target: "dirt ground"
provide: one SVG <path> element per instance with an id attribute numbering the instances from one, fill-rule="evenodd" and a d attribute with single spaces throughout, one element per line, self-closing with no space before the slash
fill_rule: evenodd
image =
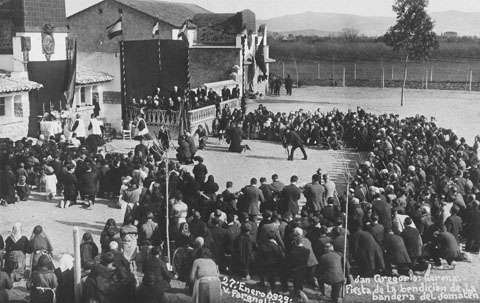
<path id="1" fill-rule="evenodd" d="M 335 107 L 344 110 L 361 106 L 367 111 L 378 113 L 397 113 L 403 117 L 417 114 L 436 117 L 439 124 L 448 128 L 453 128 L 470 143 L 479 131 L 480 120 L 479 93 L 472 93 L 441 91 L 406 91 L 405 107 L 400 107 L 400 91 L 396 89 L 370 89 L 348 88 L 308 87 L 294 90 L 292 97 L 267 97 L 262 100 L 249 101 L 248 110 L 256 108 L 261 103 L 274 112 L 287 112 L 299 109 L 328 111 Z M 248 184 L 251 177 L 266 177 L 268 180 L 273 173 L 277 173 L 282 181 L 287 183 L 291 175 L 296 174 L 301 184 L 309 182 L 312 174 L 321 167 L 324 172 L 329 172 L 339 188 L 344 187 L 345 181 L 344 174 L 346 165 L 351 169 L 355 169 L 356 162 L 361 160 L 362 156 L 352 151 L 335 151 L 307 148 L 308 160 L 303 161 L 299 150 L 295 162 L 287 161 L 285 151 L 280 144 L 258 141 L 245 141 L 253 149 L 243 154 L 227 153 L 228 145 L 210 137 L 208 147 L 199 153 L 205 160 L 205 164 L 223 191 L 226 181 L 233 181 L 235 191 Z M 15 222 L 22 222 L 25 236 L 29 237 L 35 225 L 41 224 L 51 240 L 55 256 L 73 252 L 73 227 L 78 226 L 82 232 L 91 232 L 95 241 L 99 244 L 99 236 L 107 219 L 114 218 L 119 224 L 123 217 L 121 210 L 114 207 L 111 201 L 101 200 L 89 211 L 78 205 L 63 210 L 56 206 L 61 197 L 56 197 L 51 201 L 47 201 L 42 194 L 35 193 L 31 200 L 0 208 L 0 234 L 6 238 Z M 408 300 L 414 302 L 421 301 L 433 301 L 480 302 L 480 299 L 471 299 L 464 295 L 465 300 L 450 300 L 460 293 L 450 287 L 457 285 L 464 294 L 474 294 L 480 292 L 480 281 L 477 274 L 480 270 L 480 257 L 473 255 L 473 263 L 459 263 L 454 271 L 432 271 L 432 277 L 447 276 L 446 281 L 426 281 L 421 277 L 415 282 L 399 282 L 357 281 L 347 292 L 346 302 L 393 301 Z M 182 284 L 174 283 L 174 293 L 167 295 L 167 302 L 191 302 L 191 298 L 185 294 Z M 107 151 L 126 152 L 134 147 L 135 141 L 116 140 L 107 145 Z M 25 302 L 27 294 L 23 283 L 16 283 L 13 291 L 10 291 L 11 299 Z M 428 285 L 449 288 L 442 292 L 433 291 L 430 298 L 428 289 L 407 290 L 405 286 Z M 320 300 L 316 292 L 306 289 L 307 294 L 313 303 Z M 233 299 L 231 295 L 225 295 L 225 302 L 246 302 L 241 299 Z M 381 290 L 385 294 L 396 294 L 396 297 L 379 297 Z M 367 293 L 366 288 L 371 292 L 377 290 L 377 297 Z M 174 157 L 175 152 L 171 150 L 169 156 Z M 438 297 L 443 292 L 447 297 Z M 190 171 L 194 166 L 186 166 Z M 392 286 L 397 287 L 394 293 Z M 414 297 L 402 296 L 410 294 Z"/>

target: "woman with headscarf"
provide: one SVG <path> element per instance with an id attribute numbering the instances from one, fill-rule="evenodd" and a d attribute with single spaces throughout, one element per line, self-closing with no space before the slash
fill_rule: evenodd
<path id="1" fill-rule="evenodd" d="M 111 227 L 115 229 L 117 229 L 115 219 L 111 218 L 109 218 L 106 222 L 106 223 L 102 232 L 101 233 L 100 237 L 100 241 L 102 253 L 109 251 L 109 243 L 111 239 L 108 232 Z M 113 234 L 118 234 L 118 230 Z"/>
<path id="2" fill-rule="evenodd" d="M 5 271 L 11 276 L 13 281 L 17 281 L 22 277 L 26 267 L 26 256 L 28 241 L 27 237 L 22 235 L 21 224 L 16 222 L 12 229 L 12 233 L 8 237 L 5 242 Z"/>
<path id="3" fill-rule="evenodd" d="M 32 270 L 35 270 L 35 266 L 36 266 L 39 259 L 42 255 L 46 255 L 50 258 L 53 249 L 50 242 L 48 238 L 43 231 L 43 226 L 37 225 L 34 229 L 30 240 L 27 247 L 27 253 L 32 254 Z M 50 265 L 54 265 L 50 261 Z"/>
<path id="4" fill-rule="evenodd" d="M 222 297 L 221 286 L 217 264 L 213 260 L 211 257 L 211 253 L 207 250 L 200 249 L 197 253 L 197 258 L 194 262 L 190 274 L 190 282 L 194 285 L 192 298 L 195 303 L 218 303 L 222 302 Z"/>
<path id="5" fill-rule="evenodd" d="M 251 233 L 252 228 L 250 223 L 245 223 L 241 225 L 241 233 L 234 239 L 232 253 L 232 269 L 234 273 L 242 278 L 250 279 L 249 271 L 250 267 L 254 260 L 254 255 L 256 248 L 256 241 L 252 238 Z"/>
<path id="6" fill-rule="evenodd" d="M 60 259 L 60 264 L 58 268 L 54 272 L 57 278 L 58 283 L 57 294 L 57 303 L 69 303 L 75 301 L 74 290 L 74 268 L 73 270 L 74 262 L 74 258 L 68 254 L 64 254 Z"/>
<path id="7" fill-rule="evenodd" d="M 94 243 L 93 238 L 91 234 L 87 232 L 88 233 L 84 233 L 80 247 L 81 265 L 82 270 L 87 271 L 91 270 L 91 269 L 95 264 L 95 258 L 98 254 L 98 248 L 96 244 Z"/>
<path id="8" fill-rule="evenodd" d="M 188 229 L 188 223 L 183 223 L 180 227 L 181 233 L 175 241 L 177 248 L 174 252 L 172 257 L 173 263 L 173 270 L 177 277 L 179 281 L 185 282 L 189 283 L 189 278 L 190 270 L 193 264 L 194 255 L 194 251 L 192 246 L 194 241 L 193 236 Z"/>
<path id="9" fill-rule="evenodd" d="M 57 278 L 53 270 L 49 268 L 51 262 L 50 258 L 46 255 L 41 255 L 38 259 L 37 266 L 33 271 L 31 276 L 27 284 L 27 289 L 31 290 L 30 295 L 30 303 L 44 303 L 46 302 L 51 303 L 55 302 L 55 291 L 58 285 Z"/>

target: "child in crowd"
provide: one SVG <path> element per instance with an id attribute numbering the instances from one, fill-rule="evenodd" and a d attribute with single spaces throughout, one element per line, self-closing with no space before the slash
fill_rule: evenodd
<path id="1" fill-rule="evenodd" d="M 19 178 L 19 180 L 16 185 L 16 191 L 18 196 L 21 201 L 27 201 L 30 195 L 30 187 L 27 183 L 26 181 L 27 179 L 25 175 L 21 175 Z"/>

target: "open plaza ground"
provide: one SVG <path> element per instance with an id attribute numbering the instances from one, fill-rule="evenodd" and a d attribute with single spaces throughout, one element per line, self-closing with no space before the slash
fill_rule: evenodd
<path id="1" fill-rule="evenodd" d="M 266 97 L 248 102 L 248 111 L 254 110 L 261 103 L 274 112 L 291 112 L 299 109 L 329 111 L 335 108 L 344 111 L 360 106 L 368 112 L 398 114 L 402 117 L 413 116 L 417 114 L 436 118 L 436 123 L 446 128 L 454 129 L 460 137 L 464 136 L 469 144 L 473 144 L 473 139 L 480 131 L 480 93 L 472 92 L 409 90 L 405 91 L 405 106 L 400 107 L 400 89 L 395 89 L 306 87 L 301 89 L 295 89 L 292 96 Z M 282 181 L 287 183 L 291 175 L 298 175 L 300 184 L 310 182 L 312 174 L 320 167 L 324 173 L 330 173 L 339 188 L 345 188 L 345 167 L 354 170 L 357 162 L 363 160 L 364 155 L 349 150 L 337 151 L 314 148 L 307 148 L 308 161 L 301 160 L 301 152 L 297 152 L 295 161 L 288 161 L 285 151 L 281 145 L 271 142 L 246 140 L 252 150 L 242 154 L 228 153 L 228 144 L 219 142 L 217 138 L 210 138 L 206 150 L 199 151 L 209 171 L 223 190 L 226 181 L 233 181 L 235 191 L 248 184 L 251 177 L 270 179 L 271 174 L 277 173 Z M 64 253 L 73 253 L 73 227 L 78 226 L 82 232 L 91 232 L 97 245 L 106 220 L 113 217 L 118 223 L 123 221 L 123 213 L 110 201 L 100 199 L 90 211 L 78 205 L 63 210 L 57 207 L 60 195 L 48 202 L 42 194 L 35 192 L 30 201 L 17 203 L 0 209 L 0 232 L 5 239 L 15 222 L 22 222 L 25 234 L 29 236 L 35 225 L 42 225 L 52 242 L 55 257 Z M 445 271 L 432 270 L 432 276 L 429 280 L 419 276 L 414 282 L 369 280 L 356 281 L 348 290 L 344 302 L 393 301 L 428 301 L 429 295 L 431 301 L 479 302 L 480 283 L 477 276 L 480 271 L 480 258 L 477 254 L 473 259 L 473 263 L 458 263 L 455 270 Z M 108 152 L 127 152 L 135 147 L 136 141 L 115 140 L 106 146 Z M 183 292 L 183 285 L 173 283 L 175 294 L 167 294 L 167 302 L 191 302 L 191 298 Z M 10 294 L 11 299 L 25 302 L 27 294 L 23 284 L 16 284 Z M 307 294 L 313 303 L 320 300 L 314 292 L 307 289 Z M 232 295 L 224 295 L 225 302 L 247 302 L 240 298 L 232 300 Z M 460 287 L 463 291 L 463 297 L 459 297 L 460 291 L 452 290 L 452 285 Z M 169 154 L 172 159 L 176 156 L 173 148 Z M 477 299 L 473 299 L 467 294 L 477 294 Z M 192 170 L 193 166 L 187 166 L 188 171 Z"/>

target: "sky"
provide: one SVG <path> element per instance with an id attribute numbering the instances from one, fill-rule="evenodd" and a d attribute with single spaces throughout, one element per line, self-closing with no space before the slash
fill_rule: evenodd
<path id="1" fill-rule="evenodd" d="M 292 14 L 299 14 L 307 11 L 331 13 L 342 13 L 366 16 L 394 16 L 392 9 L 393 0 L 166 0 L 170 2 L 176 2 L 193 3 L 205 8 L 215 13 L 236 12 L 248 8 L 255 12 L 257 19 L 267 19 Z M 451 10 L 456 10 L 466 12 L 480 12 L 480 0 L 431 0 L 427 11 L 432 12 Z M 65 0 L 66 4 L 67 16 L 94 4 L 101 1 L 97 0 Z"/>

